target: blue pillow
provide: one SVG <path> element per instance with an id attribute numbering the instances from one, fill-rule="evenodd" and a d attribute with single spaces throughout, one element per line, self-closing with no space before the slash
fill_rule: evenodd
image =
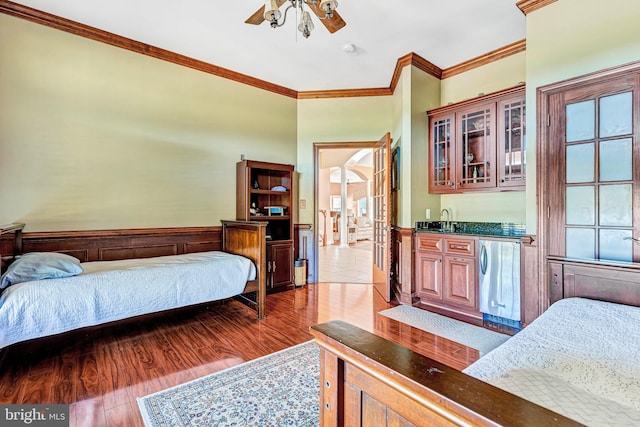
<path id="1" fill-rule="evenodd" d="M 75 276 L 83 271 L 79 260 L 72 256 L 60 253 L 50 252 L 32 252 L 24 255 L 13 262 L 2 276 L 0 282 L 0 290 L 3 290 L 9 286 L 15 284 L 28 281 Z"/>

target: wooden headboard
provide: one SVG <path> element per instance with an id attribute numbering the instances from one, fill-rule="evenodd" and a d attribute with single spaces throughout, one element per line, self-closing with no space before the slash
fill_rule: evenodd
<path id="1" fill-rule="evenodd" d="M 103 261 L 171 255 L 217 250 L 222 250 L 222 229 L 219 225 L 209 227 L 194 227 L 104 230 L 43 232 L 25 233 L 23 239 L 23 252 L 60 252 L 76 257 L 82 262 L 95 261 Z"/>

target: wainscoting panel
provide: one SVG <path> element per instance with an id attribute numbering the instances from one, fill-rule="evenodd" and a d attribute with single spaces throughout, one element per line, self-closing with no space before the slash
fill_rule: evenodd
<path id="1" fill-rule="evenodd" d="M 412 305 L 419 302 L 419 298 L 416 293 L 414 275 L 414 237 L 415 231 L 411 228 L 406 228 L 394 227 L 392 230 L 392 265 L 391 286 L 399 302 L 403 304 Z"/>
<path id="2" fill-rule="evenodd" d="M 540 315 L 549 305 L 543 302 L 548 300 L 546 285 L 541 283 L 538 271 L 539 264 L 537 238 L 535 235 L 526 235 L 521 238 L 521 280 L 522 321 L 524 325 L 527 325 Z"/>

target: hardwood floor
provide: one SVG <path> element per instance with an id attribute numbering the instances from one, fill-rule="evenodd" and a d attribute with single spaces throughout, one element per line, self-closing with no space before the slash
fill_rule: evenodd
<path id="1" fill-rule="evenodd" d="M 373 251 L 373 242 L 370 240 L 361 240 L 352 245 L 345 247 L 338 245 L 318 246 L 318 282 L 363 283 L 372 283 Z"/>
<path id="2" fill-rule="evenodd" d="M 479 358 L 478 351 L 419 330 L 377 314 L 381 310 L 390 307 L 369 284 L 320 283 L 308 285 L 302 288 L 269 295 L 267 299 L 267 317 L 261 321 L 255 320 L 255 313 L 236 300 L 123 322 L 15 345 L 0 351 L 0 403 L 70 403 L 70 426 L 143 426 L 135 397 L 143 396 L 312 339 L 308 331 L 310 325 L 340 319 L 399 343 L 457 369 L 462 369 Z"/>

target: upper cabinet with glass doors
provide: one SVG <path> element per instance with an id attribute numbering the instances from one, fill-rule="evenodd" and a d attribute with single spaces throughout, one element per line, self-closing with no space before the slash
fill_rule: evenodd
<path id="1" fill-rule="evenodd" d="M 470 100 L 428 111 L 429 121 L 429 191 L 436 194 L 481 191 L 524 190 L 526 172 L 525 155 L 525 86 L 521 85 L 516 87 Z"/>

